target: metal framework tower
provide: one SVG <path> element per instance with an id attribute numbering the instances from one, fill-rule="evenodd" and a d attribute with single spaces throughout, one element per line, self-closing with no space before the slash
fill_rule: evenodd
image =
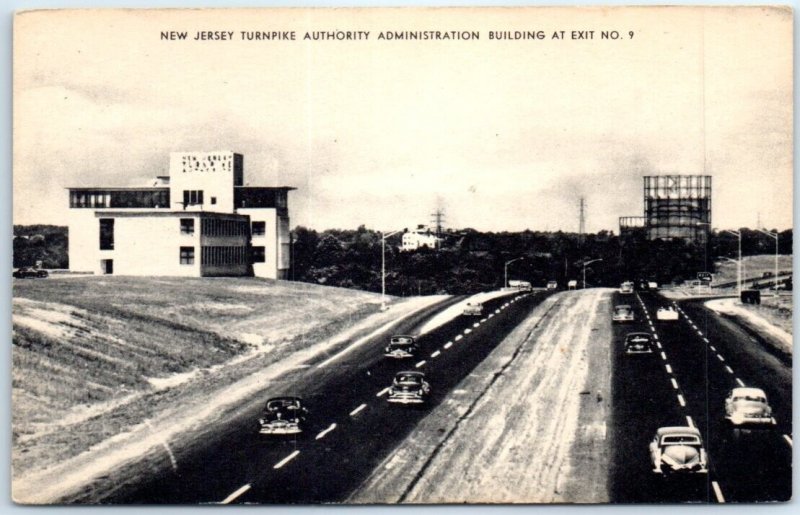
<path id="1" fill-rule="evenodd" d="M 579 201 L 579 237 L 582 242 L 584 237 L 585 231 L 585 208 L 586 206 L 584 197 L 581 197 Z"/>
<path id="2" fill-rule="evenodd" d="M 437 208 L 435 212 L 431 214 L 431 223 L 435 228 L 435 232 L 437 237 L 441 237 L 443 226 L 445 219 L 445 215 L 443 209 Z"/>
<path id="3" fill-rule="evenodd" d="M 648 239 L 681 239 L 702 243 L 707 242 L 711 221 L 711 175 L 658 175 L 660 176 L 644 176 L 644 193 L 645 223 Z"/>

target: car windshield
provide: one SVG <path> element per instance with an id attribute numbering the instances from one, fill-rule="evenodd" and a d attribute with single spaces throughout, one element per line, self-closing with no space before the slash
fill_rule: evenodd
<path id="1" fill-rule="evenodd" d="M 401 336 L 397 336 L 399 337 L 392 337 L 391 342 L 393 344 L 409 344 L 414 342 L 413 338 L 409 337 Z"/>
<path id="2" fill-rule="evenodd" d="M 407 348 L 411 346 L 412 346 L 412 342 L 408 341 L 393 341 L 389 344 L 390 348 Z"/>
<path id="3" fill-rule="evenodd" d="M 295 400 L 273 400 L 267 402 L 266 409 L 268 411 L 277 411 L 283 409 L 288 409 L 290 410 L 299 408 L 299 402 Z"/>
<path id="4" fill-rule="evenodd" d="M 616 312 L 620 314 L 626 314 L 631 312 L 632 311 L 630 307 L 626 306 L 620 306 L 616 308 L 615 307 Z"/>
<path id="5" fill-rule="evenodd" d="M 422 378 L 416 375 L 412 375 L 400 375 L 396 376 L 395 380 L 398 384 L 402 383 L 407 384 L 418 384 L 422 382 Z"/>

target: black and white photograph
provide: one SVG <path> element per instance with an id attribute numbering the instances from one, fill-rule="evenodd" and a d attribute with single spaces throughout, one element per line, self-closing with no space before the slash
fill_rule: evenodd
<path id="1" fill-rule="evenodd" d="M 11 273 L 11 498 L 18 505 L 213 505 L 670 504 L 785 503 L 792 499 L 793 215 L 793 10 L 787 6 L 592 7 L 450 7 L 82 9 L 22 9 L 13 15 L 13 261 Z"/>

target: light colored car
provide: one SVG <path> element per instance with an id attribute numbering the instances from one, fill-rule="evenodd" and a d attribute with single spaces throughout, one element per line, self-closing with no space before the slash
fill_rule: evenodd
<path id="1" fill-rule="evenodd" d="M 430 385 L 425 379 L 424 373 L 417 371 L 404 371 L 396 374 L 388 394 L 387 401 L 391 403 L 406 404 L 421 404 L 426 401 L 430 393 Z"/>
<path id="2" fill-rule="evenodd" d="M 634 291 L 634 287 L 633 283 L 629 281 L 626 281 L 621 284 L 619 289 L 619 293 L 624 294 L 632 294 Z"/>
<path id="3" fill-rule="evenodd" d="M 552 280 L 548 282 L 546 288 L 548 290 L 557 290 L 558 288 L 558 282 L 554 280 Z"/>
<path id="4" fill-rule="evenodd" d="M 658 290 L 659 288 L 658 283 L 654 281 L 650 281 L 646 284 L 648 284 L 648 288 L 651 290 Z"/>
<path id="5" fill-rule="evenodd" d="M 731 390 L 725 401 L 725 418 L 734 428 L 745 427 L 767 427 L 776 425 L 776 421 L 772 415 L 772 410 L 768 403 L 766 394 L 760 388 L 744 387 L 739 387 Z"/>
<path id="6" fill-rule="evenodd" d="M 483 312 L 483 307 L 481 303 L 475 302 L 468 302 L 464 308 L 462 312 L 463 315 L 472 316 L 481 316 Z"/>
<path id="7" fill-rule="evenodd" d="M 413 357 L 418 350 L 418 346 L 414 337 L 407 335 L 396 335 L 391 337 L 390 341 L 384 350 L 384 355 L 388 357 L 400 359 Z"/>
<path id="8" fill-rule="evenodd" d="M 577 287 L 577 280 L 571 280 L 569 281 L 568 282 L 568 286 L 567 284 L 569 290 L 575 290 Z"/>
<path id="9" fill-rule="evenodd" d="M 690 426 L 669 426 L 659 428 L 649 445 L 649 450 L 653 467 L 652 471 L 657 474 L 705 474 L 709 471 L 706 452 L 703 446 L 701 434 L 697 428 Z"/>
<path id="10" fill-rule="evenodd" d="M 624 345 L 626 355 L 627 354 L 649 354 L 653 352 L 653 337 L 648 333 L 639 332 L 635 333 L 630 333 L 626 335 Z"/>
<path id="11" fill-rule="evenodd" d="M 635 315 L 633 309 L 630 305 L 623 304 L 615 306 L 612 315 L 612 321 L 617 323 L 630 322 L 635 322 Z"/>
<path id="12" fill-rule="evenodd" d="M 679 319 L 679 315 L 676 309 L 671 306 L 666 307 L 659 307 L 656 313 L 656 317 L 658 321 L 676 321 Z"/>

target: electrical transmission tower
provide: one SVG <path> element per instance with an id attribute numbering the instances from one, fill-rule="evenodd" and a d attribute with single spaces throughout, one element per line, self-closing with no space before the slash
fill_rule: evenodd
<path id="1" fill-rule="evenodd" d="M 432 217 L 431 220 L 432 225 L 435 227 L 436 236 L 440 237 L 443 229 L 443 225 L 445 220 L 445 216 L 444 212 L 441 208 L 437 208 L 435 212 L 430 215 Z"/>
<path id="2" fill-rule="evenodd" d="M 585 231 L 586 214 L 585 211 L 586 205 L 584 197 L 581 197 L 579 203 L 579 241 L 583 242 Z"/>

